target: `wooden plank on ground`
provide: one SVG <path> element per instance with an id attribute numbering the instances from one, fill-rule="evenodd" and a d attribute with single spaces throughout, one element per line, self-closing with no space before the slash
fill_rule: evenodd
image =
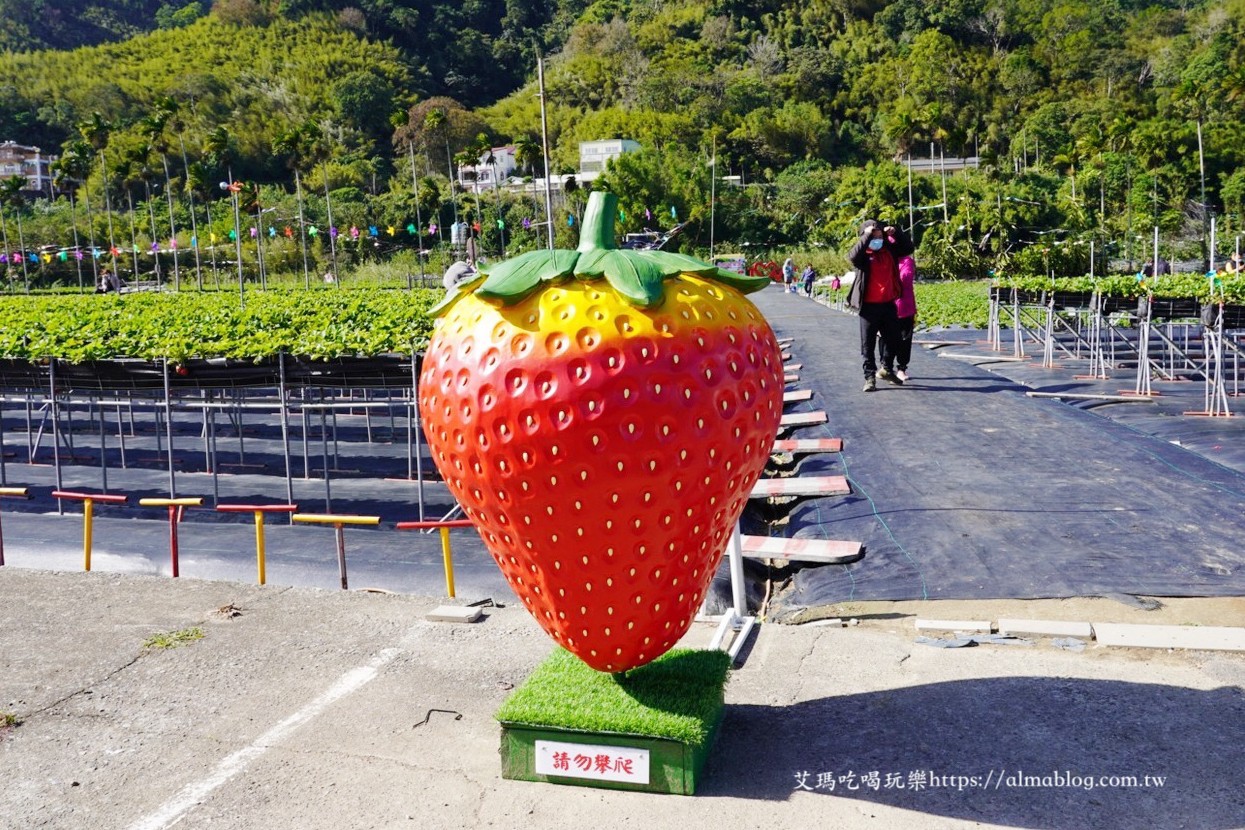
<path id="1" fill-rule="evenodd" d="M 781 453 L 789 453 L 842 452 L 842 438 L 820 438 L 818 439 L 800 439 L 778 440 L 774 442 L 772 452 Z"/>
<path id="2" fill-rule="evenodd" d="M 989 633 L 993 630 L 990 621 L 974 620 L 930 620 L 917 618 L 914 623 L 917 631 L 955 631 Z"/>
<path id="3" fill-rule="evenodd" d="M 941 341 L 919 340 L 913 340 L 913 344 L 920 345 L 930 350 L 948 346 L 969 346 L 973 345 L 978 341 L 958 340 Z"/>
<path id="4" fill-rule="evenodd" d="M 742 549 L 745 557 L 759 559 L 771 559 L 828 564 L 844 564 L 858 560 L 863 557 L 862 544 L 856 541 L 749 536 L 745 535 L 742 539 Z"/>
<path id="5" fill-rule="evenodd" d="M 1093 623 L 1094 635 L 1098 643 L 1103 645 L 1148 648 L 1175 648 L 1207 650 L 1245 651 L 1245 628 L 1231 627 Z"/>
<path id="6" fill-rule="evenodd" d="M 795 390 L 788 392 L 784 392 L 783 397 L 783 404 L 810 400 L 813 394 L 812 390 Z"/>
<path id="7" fill-rule="evenodd" d="M 827 412 L 818 410 L 818 411 L 803 413 L 792 413 L 781 416 L 780 423 L 780 428 L 787 428 L 808 426 L 824 424 L 828 421 Z"/>
<path id="8" fill-rule="evenodd" d="M 1027 357 L 1002 356 L 1000 355 L 985 355 L 962 353 L 954 353 L 940 352 L 937 356 L 954 359 L 971 360 L 983 362 L 1027 362 L 1031 359 Z"/>
<path id="9" fill-rule="evenodd" d="M 1081 400 L 1091 400 L 1115 402 L 1154 402 L 1150 398 L 1142 396 L 1114 395 L 1068 392 L 1051 392 L 1029 391 L 1026 396 L 1034 398 L 1047 398 Z"/>
<path id="10" fill-rule="evenodd" d="M 845 476 L 820 476 L 816 477 L 797 477 L 764 479 L 758 480 L 751 493 L 749 498 L 764 498 L 784 496 L 824 496 L 849 494 L 851 490 Z"/>
<path id="11" fill-rule="evenodd" d="M 797 372 L 801 370 L 803 366 L 801 363 L 792 363 L 786 365 L 783 367 L 785 372 Z"/>
<path id="12" fill-rule="evenodd" d="M 1089 639 L 1094 635 L 1091 624 L 1087 622 L 1048 620 L 999 618 L 998 623 L 998 632 L 1004 635 L 1023 634 L 1056 637 L 1075 637 Z"/>
<path id="13" fill-rule="evenodd" d="M 791 383 L 799 381 L 799 375 L 796 373 L 786 373 L 784 376 L 784 383 Z"/>

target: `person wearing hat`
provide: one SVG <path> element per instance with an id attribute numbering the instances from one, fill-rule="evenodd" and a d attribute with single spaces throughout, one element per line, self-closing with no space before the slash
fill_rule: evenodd
<path id="1" fill-rule="evenodd" d="M 884 352 L 893 355 L 900 350 L 900 331 L 895 302 L 902 294 L 898 264 L 901 259 L 914 253 L 914 247 L 909 237 L 894 226 L 884 226 L 875 218 L 862 223 L 859 237 L 846 257 L 854 269 L 854 279 L 847 298 L 847 306 L 859 313 L 865 392 L 875 391 L 877 374 L 876 341 L 882 337 Z M 892 371 L 883 376 L 897 385 L 904 383 Z"/>

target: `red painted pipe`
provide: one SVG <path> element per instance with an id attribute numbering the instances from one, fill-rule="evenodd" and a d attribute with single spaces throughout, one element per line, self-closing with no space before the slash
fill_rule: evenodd
<path id="1" fill-rule="evenodd" d="M 458 520 L 434 521 L 417 521 L 399 522 L 395 524 L 395 528 L 401 530 L 413 530 L 430 529 L 446 527 L 471 527 L 475 525 L 472 521 L 465 519 Z"/>

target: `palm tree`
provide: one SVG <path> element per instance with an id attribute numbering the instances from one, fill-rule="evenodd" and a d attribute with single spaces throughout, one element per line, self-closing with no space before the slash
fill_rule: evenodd
<path id="1" fill-rule="evenodd" d="M 24 176 L 15 175 L 0 182 L 0 211 L 5 207 L 12 207 L 16 217 L 23 270 L 23 275 L 25 291 L 29 294 L 29 277 L 24 240 L 21 212 L 25 205 L 25 199 L 23 192 L 28 183 Z"/>
<path id="2" fill-rule="evenodd" d="M 91 169 L 91 146 L 82 140 L 75 140 L 68 143 L 63 149 L 62 155 L 57 164 L 58 188 L 70 183 L 77 184 L 75 189 L 80 190 L 87 214 L 88 240 L 92 253 L 91 262 L 93 276 L 92 285 L 98 284 L 98 262 L 94 254 L 96 250 L 92 214 L 89 197 L 89 190 L 85 185 Z M 76 218 L 74 223 L 75 247 L 79 247 Z M 76 211 L 74 203 L 74 190 L 70 189 L 71 211 Z M 79 274 L 82 268 L 79 260 Z"/>
<path id="3" fill-rule="evenodd" d="M 521 170 L 527 173 L 524 181 L 531 182 L 534 178 L 535 163 L 542 159 L 542 149 L 540 143 L 530 136 L 524 135 L 515 140 L 515 159 Z M 539 205 L 535 187 L 532 187 L 533 216 L 539 215 Z"/>
<path id="4" fill-rule="evenodd" d="M 234 216 L 234 237 L 240 299 L 240 303 L 244 306 L 244 280 L 238 196 L 238 187 L 233 178 L 231 163 L 236 151 L 233 138 L 225 127 L 220 126 L 210 131 L 205 144 L 205 148 L 216 167 L 225 167 L 228 178 L 222 185 L 230 194 Z"/>
<path id="5" fill-rule="evenodd" d="M 436 133 L 440 133 L 444 141 L 447 159 L 448 177 L 448 183 L 450 188 L 454 222 L 456 227 L 459 220 L 455 184 L 453 158 L 450 151 L 448 116 L 446 110 L 439 108 L 431 110 L 426 114 L 424 124 L 425 129 Z"/>
<path id="6" fill-rule="evenodd" d="M 423 285 L 425 274 L 424 267 L 422 243 L 423 227 L 419 199 L 419 187 L 415 161 L 414 147 L 413 142 L 408 142 L 408 151 L 411 168 L 412 181 L 416 212 L 416 227 L 418 231 L 416 236 L 417 258 L 420 267 L 421 285 Z M 408 289 L 411 288 L 411 281 L 408 274 Z"/>
<path id="7" fill-rule="evenodd" d="M 198 235 L 197 220 L 194 201 L 194 188 L 191 184 L 191 170 L 187 157 L 184 140 L 181 130 L 177 128 L 177 135 L 182 158 L 184 175 L 183 188 L 188 198 L 191 223 L 192 247 L 194 255 L 197 287 L 201 291 L 203 287 L 202 269 Z"/>
<path id="8" fill-rule="evenodd" d="M 109 181 L 105 151 L 111 128 L 98 112 L 94 112 L 89 120 L 78 125 L 78 129 L 83 138 L 93 149 L 99 159 L 109 234 L 109 243 L 114 273 L 116 273 L 119 264 L 115 253 L 116 249 Z"/>
<path id="9" fill-rule="evenodd" d="M 210 192 L 207 187 L 211 177 L 206 164 L 202 162 L 188 163 L 183 140 L 181 146 L 186 175 L 185 187 L 190 200 L 192 223 L 192 231 L 196 239 L 195 252 L 197 270 L 200 266 L 200 249 L 202 240 L 198 238 L 197 224 L 195 218 L 194 194 L 198 191 L 203 197 L 206 223 L 210 233 L 212 222 L 210 210 Z M 219 290 L 219 275 L 214 241 L 209 239 L 209 248 L 211 255 L 211 264 L 214 286 Z M 199 271 L 199 289 L 203 288 L 202 275 Z"/>
<path id="10" fill-rule="evenodd" d="M 309 159 L 322 163 L 326 209 L 326 220 L 329 227 L 331 273 L 334 285 L 340 287 L 341 283 L 336 256 L 336 240 L 334 231 L 329 183 L 329 162 L 332 156 L 332 149 L 329 143 L 330 138 L 318 125 L 308 121 L 305 126 Z"/>
<path id="11" fill-rule="evenodd" d="M 134 150 L 130 158 L 131 168 L 144 187 L 144 201 L 149 216 L 151 239 L 152 244 L 151 251 L 153 258 L 153 270 L 157 287 L 161 284 L 162 274 L 159 256 L 159 239 L 152 201 L 152 183 L 155 173 L 148 162 L 154 150 L 153 146 L 148 143 L 144 143 Z"/>
<path id="12" fill-rule="evenodd" d="M 497 179 L 496 164 L 496 156 L 491 142 L 486 134 L 480 132 L 467 149 L 476 156 L 476 164 L 482 163 L 489 166 L 491 173 L 491 179 L 497 206 L 497 220 L 500 240 L 501 256 L 505 258 L 505 242 L 504 223 L 502 216 L 500 190 Z"/>
<path id="13" fill-rule="evenodd" d="M 140 268 L 138 258 L 138 251 L 132 186 L 142 180 L 141 174 L 137 172 L 138 163 L 135 154 L 122 159 L 122 165 L 118 171 L 121 175 L 121 182 L 126 194 L 130 229 L 130 247 L 133 259 L 133 278 L 137 280 L 140 274 Z"/>
<path id="14" fill-rule="evenodd" d="M 7 234 L 7 223 L 4 217 L 4 211 L 0 208 L 0 240 L 3 244 L 3 255 L 0 259 L 0 262 L 5 263 L 5 276 L 9 278 L 12 267 L 9 255 L 9 240 Z M 6 289 L 10 280 L 6 279 L 5 283 Z"/>
<path id="15" fill-rule="evenodd" d="M 174 212 L 173 195 L 168 159 L 168 143 L 165 130 L 178 111 L 180 105 L 171 97 L 165 96 L 157 99 L 152 113 L 142 121 L 143 134 L 160 155 L 164 173 L 166 198 L 168 207 L 170 236 L 173 257 L 174 283 L 175 290 L 180 288 L 180 276 Z"/>
<path id="16" fill-rule="evenodd" d="M 304 269 L 305 287 L 310 289 L 310 276 L 305 229 L 304 206 L 301 185 L 300 169 L 310 155 L 314 138 L 318 131 L 314 124 L 309 123 L 283 132 L 275 138 L 273 149 L 276 154 L 288 157 L 285 165 L 293 171 L 295 179 L 298 208 L 298 219 L 299 233 Z"/>
<path id="17" fill-rule="evenodd" d="M 52 164 L 53 176 L 53 188 L 57 191 L 67 192 L 69 197 L 71 210 L 71 224 L 74 241 L 75 260 L 78 285 L 80 291 L 84 288 L 82 274 L 82 268 L 80 250 L 80 242 L 77 223 L 76 208 L 76 202 L 71 185 L 72 180 L 62 162 L 63 158 Z"/>

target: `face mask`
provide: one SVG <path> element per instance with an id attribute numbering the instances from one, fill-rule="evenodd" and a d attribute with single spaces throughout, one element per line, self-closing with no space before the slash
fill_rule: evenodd
<path id="1" fill-rule="evenodd" d="M 878 251 L 883 247 L 884 241 L 883 239 L 871 239 L 868 244 L 869 249 L 874 251 Z"/>

